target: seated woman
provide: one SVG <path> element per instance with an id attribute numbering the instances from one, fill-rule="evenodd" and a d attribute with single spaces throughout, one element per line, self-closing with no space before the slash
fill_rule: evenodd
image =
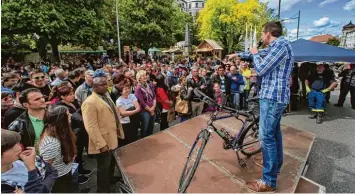
<path id="1" fill-rule="evenodd" d="M 140 115 L 139 113 L 141 109 L 137 99 L 135 95 L 130 93 L 131 91 L 130 92 L 131 85 L 127 84 L 125 84 L 120 87 L 121 95 L 116 101 L 116 105 L 120 114 L 120 120 L 124 131 L 125 137 L 125 139 L 121 140 L 118 142 L 120 146 L 123 146 L 133 142 L 137 140 L 138 138 L 138 129 L 140 121 Z"/>
<path id="2" fill-rule="evenodd" d="M 1 193 L 50 193 L 58 175 L 58 172 L 49 164 L 43 161 L 40 157 L 36 157 L 35 147 L 29 147 L 24 151 L 20 144 L 21 137 L 19 133 L 7 130 L 2 129 L 1 132 Z"/>

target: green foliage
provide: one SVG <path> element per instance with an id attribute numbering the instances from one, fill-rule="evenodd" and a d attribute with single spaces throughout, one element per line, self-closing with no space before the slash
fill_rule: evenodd
<path id="1" fill-rule="evenodd" d="M 108 34 L 113 28 L 107 10 L 112 7 L 112 1 L 92 0 L 8 0 L 2 3 L 2 33 L 6 35 L 12 35 L 16 34 L 23 35 L 31 35 L 36 34 L 40 37 L 44 38 L 51 44 L 53 51 L 57 51 L 58 45 L 63 44 L 70 43 L 74 45 L 80 45 L 92 47 L 96 47 L 100 44 L 101 40 L 107 38 Z M 42 46 L 45 44 L 38 44 Z"/>
<path id="2" fill-rule="evenodd" d="M 268 9 L 266 4 L 262 3 L 257 0 L 246 0 L 245 2 L 241 2 L 233 0 L 207 0 L 205 4 L 205 8 L 201 11 L 197 21 L 200 31 L 198 36 L 202 39 L 213 39 L 222 44 L 228 53 L 242 48 L 245 34 L 245 24 L 256 26 L 258 33 L 258 37 L 260 37 L 263 24 L 272 19 L 273 10 Z"/>
<path id="3" fill-rule="evenodd" d="M 167 47 L 173 45 L 178 41 L 184 40 L 184 35 L 185 25 L 189 18 L 187 14 L 181 11 L 174 0 L 119 0 L 118 10 L 119 8 L 120 35 L 123 43 L 127 45 L 135 45 L 147 51 L 151 47 Z"/>
<path id="4" fill-rule="evenodd" d="M 339 39 L 335 38 L 332 38 L 328 39 L 328 40 L 326 44 L 334 46 L 339 46 L 340 42 Z"/>

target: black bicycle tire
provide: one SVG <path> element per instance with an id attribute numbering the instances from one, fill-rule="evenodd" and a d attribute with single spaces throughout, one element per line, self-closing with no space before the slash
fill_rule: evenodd
<path id="1" fill-rule="evenodd" d="M 241 145 L 240 149 L 241 153 L 247 156 L 251 156 L 256 154 L 260 152 L 261 150 L 261 146 L 260 148 L 255 150 L 255 151 L 250 152 L 246 152 L 243 148 L 244 141 L 245 137 L 249 130 L 251 130 L 251 129 L 256 123 L 257 125 L 259 121 L 258 119 L 253 121 L 252 121 L 242 133 L 239 140 L 239 145 Z"/>
<path id="2" fill-rule="evenodd" d="M 191 161 L 190 155 L 189 155 L 184 167 L 184 168 L 179 181 L 179 185 L 178 192 L 180 193 L 184 193 L 188 187 L 195 173 L 201 159 L 203 151 L 208 141 L 210 135 L 208 131 L 206 130 L 202 130 L 199 134 L 197 138 L 200 139 L 202 139 L 201 147 L 199 148 L 197 156 L 192 168 L 191 169 L 190 173 L 189 173 L 186 178 L 184 175 L 190 159 Z M 192 150 L 195 148 L 193 147 L 192 146 L 190 150 Z M 196 143 L 195 146 L 197 145 Z M 192 151 L 191 154 L 193 153 Z"/>

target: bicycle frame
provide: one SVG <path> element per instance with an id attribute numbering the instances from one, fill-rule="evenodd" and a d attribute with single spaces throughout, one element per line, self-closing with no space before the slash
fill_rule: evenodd
<path id="1" fill-rule="evenodd" d="M 249 142 L 248 143 L 241 145 L 239 143 L 240 136 L 242 133 L 246 128 L 246 126 L 245 126 L 247 122 L 233 115 L 221 116 L 217 117 L 219 110 L 215 111 L 208 122 L 208 126 L 212 127 L 214 132 L 216 132 L 218 136 L 224 140 L 227 144 L 231 144 L 234 151 L 238 151 L 241 147 L 253 144 L 259 141 L 255 141 Z M 231 117 L 233 117 L 242 122 L 242 125 L 239 131 L 234 137 L 232 142 L 230 142 L 230 140 L 226 138 L 222 131 L 216 128 L 213 123 L 218 120 L 226 119 Z M 207 126 L 207 131 L 208 129 L 208 127 Z"/>

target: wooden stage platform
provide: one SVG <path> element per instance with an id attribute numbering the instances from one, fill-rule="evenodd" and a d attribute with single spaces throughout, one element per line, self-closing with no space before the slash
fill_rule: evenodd
<path id="1" fill-rule="evenodd" d="M 191 146 L 200 130 L 206 126 L 209 115 L 204 114 L 199 116 L 143 139 L 116 150 L 118 164 L 127 178 L 130 186 L 134 192 L 143 193 L 176 193 L 178 190 L 178 182 Z M 242 153 L 241 155 L 247 164 L 247 168 L 243 168 L 238 164 L 235 152 L 231 150 L 224 150 L 222 147 L 222 141 L 216 134 L 212 134 L 212 138 L 208 142 L 195 175 L 187 191 L 191 193 L 239 193 L 250 192 L 245 185 L 245 182 L 260 178 L 262 170 L 260 166 L 256 165 L 253 159 L 262 157 L 258 155 L 246 159 Z M 286 126 L 282 126 L 284 150 L 284 163 L 278 178 L 278 187 L 276 192 L 281 193 L 312 193 L 318 191 L 323 191 L 325 189 L 302 176 L 310 152 L 315 138 L 314 134 Z M 223 127 L 234 135 L 239 129 L 241 124 L 236 118 L 229 118 L 215 122 L 217 128 Z"/>

